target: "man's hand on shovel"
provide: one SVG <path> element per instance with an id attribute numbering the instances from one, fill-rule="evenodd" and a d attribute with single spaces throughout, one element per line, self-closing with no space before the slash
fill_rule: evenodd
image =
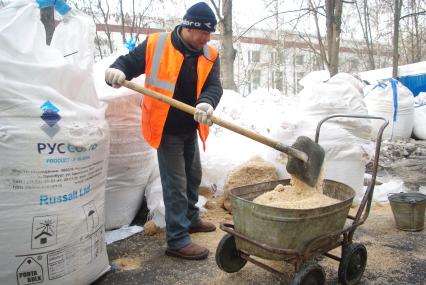
<path id="1" fill-rule="evenodd" d="M 119 88 L 124 82 L 126 78 L 125 74 L 120 70 L 115 68 L 108 68 L 105 73 L 105 81 L 113 87 L 115 88 Z"/>
<path id="2" fill-rule="evenodd" d="M 212 126 L 213 124 L 212 120 L 208 117 L 213 114 L 213 108 L 210 104 L 206 103 L 200 103 L 196 105 L 195 110 L 194 116 L 194 120 L 200 123 L 210 125 L 208 126 Z"/>

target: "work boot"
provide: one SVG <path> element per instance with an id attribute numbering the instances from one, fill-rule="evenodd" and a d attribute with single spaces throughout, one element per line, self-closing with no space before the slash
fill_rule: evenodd
<path id="1" fill-rule="evenodd" d="M 167 249 L 166 250 L 166 255 L 180 258 L 190 260 L 202 260 L 207 258 L 209 253 L 209 250 L 196 244 L 192 243 L 189 244 L 177 250 Z"/>
<path id="2" fill-rule="evenodd" d="M 213 224 L 205 221 L 201 221 L 200 223 L 190 226 L 189 231 L 189 233 L 206 232 L 211 232 L 216 230 L 216 226 Z"/>

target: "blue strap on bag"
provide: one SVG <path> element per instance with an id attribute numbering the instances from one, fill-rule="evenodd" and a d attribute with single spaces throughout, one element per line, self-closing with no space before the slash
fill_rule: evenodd
<path id="1" fill-rule="evenodd" d="M 64 15 L 68 13 L 71 9 L 71 8 L 67 3 L 62 0 L 36 0 L 36 1 L 38 4 L 40 9 L 44 8 L 51 7 L 53 6 L 57 12 L 58 11 L 61 15 Z"/>
<path id="2" fill-rule="evenodd" d="M 393 117 L 393 122 L 396 122 L 397 118 L 398 106 L 398 96 L 397 85 L 398 81 L 392 78 L 393 79 L 390 79 L 391 84 L 393 93 L 394 110 Z"/>

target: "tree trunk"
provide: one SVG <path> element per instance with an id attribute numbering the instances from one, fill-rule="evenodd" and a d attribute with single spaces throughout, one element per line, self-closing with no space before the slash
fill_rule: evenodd
<path id="1" fill-rule="evenodd" d="M 95 31 L 95 43 L 97 47 L 100 57 L 100 59 L 103 59 L 103 54 L 101 46 L 102 46 L 101 44 L 101 40 L 99 36 L 97 31 Z"/>
<path id="2" fill-rule="evenodd" d="M 329 69 L 329 63 L 323 41 L 319 25 L 318 16 L 316 11 L 317 7 L 313 4 L 312 0 L 309 0 L 309 7 L 312 9 L 315 22 L 316 31 L 319 49 L 320 49 L 319 63 L 321 68 L 324 69 L 326 68 Z M 315 53 L 315 49 L 312 45 L 312 49 Z"/>
<path id="3" fill-rule="evenodd" d="M 223 89 L 231 89 L 237 92 L 237 87 L 234 80 L 234 63 L 236 55 L 236 50 L 233 46 L 233 41 L 232 18 L 232 0 L 223 0 L 222 5 L 223 15 L 223 19 L 219 23 L 219 27 L 221 35 L 221 50 L 222 52 L 220 56 L 221 60 L 221 70 L 223 85 Z"/>
<path id="4" fill-rule="evenodd" d="M 120 15 L 121 21 L 121 25 L 122 33 L 121 31 L 122 37 L 123 44 L 127 43 L 126 42 L 125 29 L 125 16 L 123 10 L 123 0 L 121 0 L 119 1 Z"/>
<path id="5" fill-rule="evenodd" d="M 50 45 L 55 29 L 54 12 L 54 7 L 48 7 L 41 9 L 41 20 L 44 25 L 46 33 L 46 45 Z"/>
<path id="6" fill-rule="evenodd" d="M 362 9 L 359 6 L 357 1 L 355 1 L 355 5 L 360 23 L 360 24 L 362 31 L 368 54 L 368 69 L 373 70 L 375 69 L 375 65 L 374 52 L 372 36 L 371 29 L 371 21 L 369 9 L 368 4 L 368 0 L 362 0 Z"/>
<path id="7" fill-rule="evenodd" d="M 395 0 L 394 3 L 395 3 L 394 12 L 394 24 L 393 45 L 393 63 L 392 78 L 397 79 L 398 73 L 398 62 L 399 56 L 398 51 L 399 25 L 400 17 L 402 4 L 402 0 Z"/>
<path id="8" fill-rule="evenodd" d="M 341 24 L 342 10 L 343 4 L 343 0 L 326 0 L 326 15 L 327 35 L 329 62 L 329 66 L 330 78 L 338 73 L 338 64 L 340 44 Z"/>

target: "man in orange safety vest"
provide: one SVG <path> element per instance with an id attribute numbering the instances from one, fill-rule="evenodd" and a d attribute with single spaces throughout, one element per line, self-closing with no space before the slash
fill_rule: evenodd
<path id="1" fill-rule="evenodd" d="M 187 259 L 206 259 L 209 252 L 205 247 L 192 243 L 190 233 L 216 231 L 216 226 L 200 219 L 197 205 L 199 188 L 201 181 L 201 166 L 197 130 L 204 147 L 212 122 L 209 117 L 218 104 L 223 92 L 219 77 L 219 57 L 217 51 L 207 44 L 210 39 L 210 34 L 215 31 L 217 21 L 214 13 L 206 3 L 201 2 L 189 7 L 181 22 L 171 33 L 154 33 L 128 54 L 120 57 L 106 70 L 105 77 L 106 82 L 114 87 L 120 87 L 124 80 L 129 80 L 142 74 L 146 74 L 145 87 L 195 107 L 196 111 L 193 116 L 145 95 L 142 104 L 142 133 L 147 142 L 153 147 L 157 149 L 157 153 L 165 207 L 166 233 L 167 244 L 166 255 Z"/>

